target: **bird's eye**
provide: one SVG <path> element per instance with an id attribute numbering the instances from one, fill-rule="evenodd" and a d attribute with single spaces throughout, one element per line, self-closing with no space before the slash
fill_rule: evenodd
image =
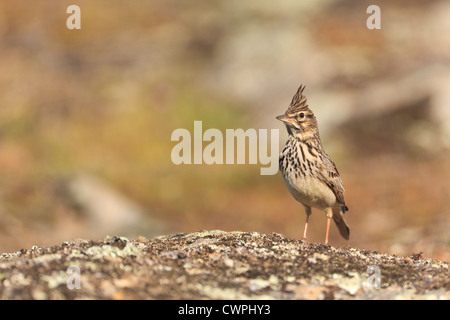
<path id="1" fill-rule="evenodd" d="M 300 115 L 298 115 L 300 119 L 302 119 L 306 116 L 305 115 L 302 111 L 301 113 L 298 114 Z"/>

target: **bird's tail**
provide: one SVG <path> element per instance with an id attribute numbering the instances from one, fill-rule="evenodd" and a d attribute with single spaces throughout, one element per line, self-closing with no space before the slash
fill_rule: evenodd
<path id="1" fill-rule="evenodd" d="M 344 204 L 341 208 L 341 206 L 333 208 L 333 219 L 336 224 L 341 235 L 341 236 L 347 240 L 349 239 L 350 231 L 348 226 L 345 221 L 344 216 L 345 211 L 348 211 L 348 209 Z"/>

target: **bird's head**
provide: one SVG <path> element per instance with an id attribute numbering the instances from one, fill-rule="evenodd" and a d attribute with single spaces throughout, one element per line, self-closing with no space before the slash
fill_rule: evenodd
<path id="1" fill-rule="evenodd" d="M 297 92 L 294 96 L 290 105 L 284 114 L 278 116 L 275 118 L 281 121 L 286 125 L 287 130 L 290 135 L 297 136 L 304 139 L 311 135 L 312 136 L 318 134 L 318 128 L 317 121 L 313 112 L 308 108 L 306 97 L 302 94 L 306 86 L 300 86 Z"/>

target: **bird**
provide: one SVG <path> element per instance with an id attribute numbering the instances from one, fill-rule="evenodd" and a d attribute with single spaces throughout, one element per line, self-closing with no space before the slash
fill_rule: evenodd
<path id="1" fill-rule="evenodd" d="M 343 215 L 349 210 L 345 201 L 343 183 L 335 163 L 325 152 L 321 142 L 317 120 L 313 112 L 309 107 L 304 92 L 305 86 L 301 84 L 285 113 L 276 117 L 285 124 L 288 134 L 288 139 L 279 156 L 279 168 L 286 186 L 294 199 L 304 206 L 306 214 L 306 219 L 302 241 L 307 239 L 308 220 L 314 207 L 325 212 L 327 219 L 325 245 L 328 245 L 328 239 L 331 219 L 333 219 L 342 237 L 349 240 L 350 231 Z"/>

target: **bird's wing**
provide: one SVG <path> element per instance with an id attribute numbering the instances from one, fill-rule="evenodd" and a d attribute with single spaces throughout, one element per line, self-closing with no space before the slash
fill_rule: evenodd
<path id="1" fill-rule="evenodd" d="M 338 171 L 334 162 L 326 155 L 322 161 L 323 167 L 318 170 L 318 177 L 320 181 L 321 181 L 330 188 L 336 197 L 337 201 L 345 207 L 344 189 L 343 184 Z"/>

